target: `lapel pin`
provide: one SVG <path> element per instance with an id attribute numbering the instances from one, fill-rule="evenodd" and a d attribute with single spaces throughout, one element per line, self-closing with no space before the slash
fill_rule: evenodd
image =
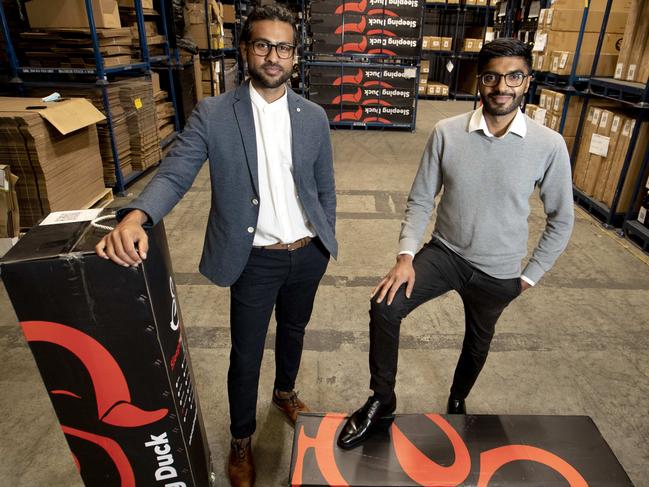
<path id="1" fill-rule="evenodd" d="M 298 107 L 297 109 L 296 107 L 296 111 L 299 112 L 302 110 Z"/>

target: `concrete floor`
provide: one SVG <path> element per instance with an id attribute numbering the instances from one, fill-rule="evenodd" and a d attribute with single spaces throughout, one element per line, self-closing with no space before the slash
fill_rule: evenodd
<path id="1" fill-rule="evenodd" d="M 575 231 L 567 251 L 540 284 L 512 304 L 501 318 L 487 365 L 467 402 L 471 414 L 546 414 L 591 416 L 637 487 L 649 485 L 649 366 L 646 359 L 649 346 L 649 277 L 647 256 L 578 210 Z M 333 131 L 338 199 L 338 236 L 341 250 L 338 262 L 332 262 L 317 295 L 314 315 L 307 332 L 303 362 L 298 381 L 300 396 L 316 411 L 348 411 L 360 405 L 368 395 L 368 297 L 371 288 L 393 263 L 404 203 L 428 134 L 435 121 L 471 109 L 467 102 L 420 102 L 417 132 Z M 208 171 L 202 171 L 187 196 L 165 220 L 206 428 L 219 485 L 226 485 L 224 466 L 229 444 L 228 416 L 225 390 L 229 343 L 228 316 L 228 290 L 212 286 L 196 272 L 209 201 Z M 0 285 L 0 355 L 4 364 L 0 372 L 0 484 L 8 486 L 81 486 L 71 455 L 56 452 L 67 447 L 30 353 L 22 337 L 4 290 Z M 463 313 L 458 295 L 450 294 L 415 311 L 403 324 L 398 382 L 399 412 L 443 412 L 462 337 Z M 254 448 L 260 486 L 287 485 L 293 432 L 270 403 L 273 374 L 273 328 L 271 324 L 262 371 Z M 537 200 L 530 219 L 532 249 L 545 221 Z M 145 182 L 139 181 L 130 191 L 137 193 Z"/>

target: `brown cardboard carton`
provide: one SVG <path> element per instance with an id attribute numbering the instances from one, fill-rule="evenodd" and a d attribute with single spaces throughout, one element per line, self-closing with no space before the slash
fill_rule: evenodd
<path id="1" fill-rule="evenodd" d="M 235 5 L 225 4 L 221 4 L 222 10 L 222 19 L 224 23 L 235 23 L 236 21 Z"/>
<path id="2" fill-rule="evenodd" d="M 120 6 L 134 8 L 135 4 L 134 0 L 118 0 L 119 7 Z M 142 9 L 152 9 L 154 8 L 153 4 L 153 0 L 141 0 L 141 3 Z"/>
<path id="3" fill-rule="evenodd" d="M 585 4 L 583 0 L 555 0 L 553 4 L 553 8 L 558 9 L 583 9 Z M 629 11 L 633 0 L 613 0 L 612 4 L 611 11 L 620 11 L 624 12 Z M 604 11 L 607 4 L 607 0 L 591 0 L 589 6 L 594 11 Z"/>
<path id="4" fill-rule="evenodd" d="M 20 209 L 21 227 L 30 227 L 51 211 L 68 210 L 87 207 L 105 192 L 101 157 L 95 124 L 106 119 L 87 99 L 70 99 L 55 103 L 44 103 L 38 98 L 0 97 L 0 160 L 10 164 L 12 170 L 19 178 L 16 188 Z"/>
<path id="5" fill-rule="evenodd" d="M 10 166 L 6 165 L 0 165 L 0 238 L 11 238 L 18 237 L 20 232 L 19 215 L 18 201 L 15 187 L 18 177 L 12 174 Z"/>
<path id="6" fill-rule="evenodd" d="M 549 8 L 546 17 L 545 28 L 555 31 L 569 31 L 578 32 L 581 26 L 584 9 L 573 9 Z M 606 28 L 606 32 L 613 33 L 624 33 L 628 12 L 623 12 L 611 11 L 608 20 Z M 589 10 L 584 32 L 600 32 L 602 24 L 604 11 L 599 11 Z"/>
<path id="7" fill-rule="evenodd" d="M 593 195 L 603 162 L 609 154 L 610 146 L 610 137 L 611 127 L 614 116 L 613 112 L 607 110 L 603 110 L 600 119 L 596 132 L 591 137 L 591 141 L 589 149 L 590 155 L 582 189 L 588 195 Z"/>
<path id="8" fill-rule="evenodd" d="M 585 178 L 590 155 L 588 146 L 592 137 L 592 134 L 595 133 L 598 125 L 601 114 L 601 109 L 592 105 L 588 110 L 588 115 L 583 127 L 580 143 L 576 160 L 573 167 L 573 182 L 578 188 L 583 189 L 585 182 Z"/>
<path id="9" fill-rule="evenodd" d="M 599 176 L 596 183 L 593 195 L 596 199 L 601 201 L 603 198 L 606 185 L 614 157 L 621 132 L 626 118 L 620 114 L 615 114 L 614 113 L 610 131 L 610 142 L 607 157 L 602 162 Z"/>
<path id="10" fill-rule="evenodd" d="M 436 51 L 441 50 L 441 38 L 437 36 L 432 36 L 430 39 L 431 46 L 431 50 L 432 50 Z"/>
<path id="11" fill-rule="evenodd" d="M 647 43 L 649 43 L 649 2 L 645 1 L 642 4 L 642 9 L 637 20 L 638 26 L 635 33 L 628 59 L 628 66 L 626 70 L 626 75 L 625 79 L 629 81 L 639 81 L 639 73 L 642 66 L 640 64 L 644 57 Z"/>
<path id="12" fill-rule="evenodd" d="M 620 50 L 620 53 L 614 75 L 615 79 L 622 79 L 626 73 L 628 68 L 628 61 L 637 29 L 639 25 L 638 18 L 640 13 L 642 13 L 641 4 L 641 0 L 634 0 L 631 5 L 631 6 L 625 27 L 624 35 Z"/>
<path id="13" fill-rule="evenodd" d="M 420 68 L 420 77 L 421 79 L 421 74 L 428 73 L 429 73 L 430 67 L 430 62 L 431 61 L 422 59 L 421 61 Z"/>
<path id="14" fill-rule="evenodd" d="M 88 28 L 88 20 L 84 0 L 31 0 L 25 3 L 25 7 L 30 26 L 34 28 Z M 97 28 L 121 28 L 117 0 L 92 0 L 94 22 Z"/>
<path id="15" fill-rule="evenodd" d="M 627 174 L 621 190 L 616 212 L 623 213 L 627 211 L 631 203 L 631 199 L 635 183 L 639 175 L 640 170 L 644 153 L 649 142 L 649 122 L 643 122 L 640 128 L 635 148 L 629 165 Z M 617 148 L 614 161 L 612 163 L 604 193 L 603 201 L 609 208 L 611 207 L 622 169 L 627 153 L 636 121 L 632 120 L 628 120 L 624 125 L 618 141 Z"/>
<path id="16" fill-rule="evenodd" d="M 451 37 L 441 37 L 441 47 L 440 49 L 444 51 L 451 51 L 452 49 L 453 38 Z"/>
<path id="17" fill-rule="evenodd" d="M 537 31 L 533 50 L 536 52 L 542 52 L 546 54 L 556 51 L 575 51 L 577 44 L 579 33 L 575 32 L 551 31 Z M 619 53 L 619 47 L 622 42 L 623 34 L 605 33 L 601 53 Z M 585 32 L 582 39 L 581 53 L 594 53 L 599 37 L 599 33 L 593 32 Z"/>
<path id="18" fill-rule="evenodd" d="M 571 75 L 575 53 L 567 51 L 553 51 L 551 57 L 551 63 L 550 72 L 560 75 Z M 602 53 L 599 57 L 595 76 L 606 77 L 611 77 L 615 72 L 618 56 L 617 54 L 608 53 Z M 594 53 L 580 53 L 575 76 L 590 76 L 593 60 L 594 62 Z"/>
<path id="19" fill-rule="evenodd" d="M 571 155 L 573 150 L 575 139 L 575 137 L 573 136 L 566 136 L 564 135 L 563 137 L 567 147 L 569 155 L 570 153 Z"/>

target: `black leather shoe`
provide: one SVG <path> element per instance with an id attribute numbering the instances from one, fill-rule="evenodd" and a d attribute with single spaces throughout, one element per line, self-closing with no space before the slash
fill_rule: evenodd
<path id="1" fill-rule="evenodd" d="M 456 399 L 449 397 L 448 401 L 447 410 L 447 414 L 466 414 L 465 400 L 461 399 Z"/>
<path id="2" fill-rule="evenodd" d="M 360 444 L 372 434 L 376 431 L 389 427 L 394 419 L 394 412 L 396 408 L 396 396 L 393 394 L 392 399 L 389 403 L 383 403 L 373 396 L 368 399 L 364 406 L 352 414 L 348 419 L 338 437 L 337 444 L 341 449 L 351 449 Z"/>

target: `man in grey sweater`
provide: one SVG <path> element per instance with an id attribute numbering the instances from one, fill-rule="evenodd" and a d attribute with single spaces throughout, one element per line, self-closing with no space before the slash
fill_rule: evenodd
<path id="1" fill-rule="evenodd" d="M 498 318 L 509 303 L 525 290 L 536 284 L 553 265 L 568 243 L 574 221 L 570 161 L 565 143 L 559 134 L 537 123 L 522 113 L 519 107 L 529 87 L 531 72 L 531 48 L 516 39 L 499 39 L 483 46 L 478 58 L 479 90 L 483 106 L 474 111 L 438 122 L 430 136 L 409 196 L 400 237 L 400 251 L 395 265 L 373 291 L 370 315 L 370 388 L 375 393 L 347 421 L 338 439 L 338 446 L 348 449 L 358 445 L 382 424 L 390 424 L 396 407 L 395 389 L 400 322 L 416 307 L 451 290 L 459 292 L 465 308 L 465 337 L 450 392 L 447 413 L 466 413 L 465 401 L 485 362 Z M 529 199 L 537 186 L 547 216 L 545 230 L 525 268 L 521 273 L 521 261 L 527 254 Z M 417 252 L 435 205 L 435 197 L 443 189 L 432 239 Z"/>

